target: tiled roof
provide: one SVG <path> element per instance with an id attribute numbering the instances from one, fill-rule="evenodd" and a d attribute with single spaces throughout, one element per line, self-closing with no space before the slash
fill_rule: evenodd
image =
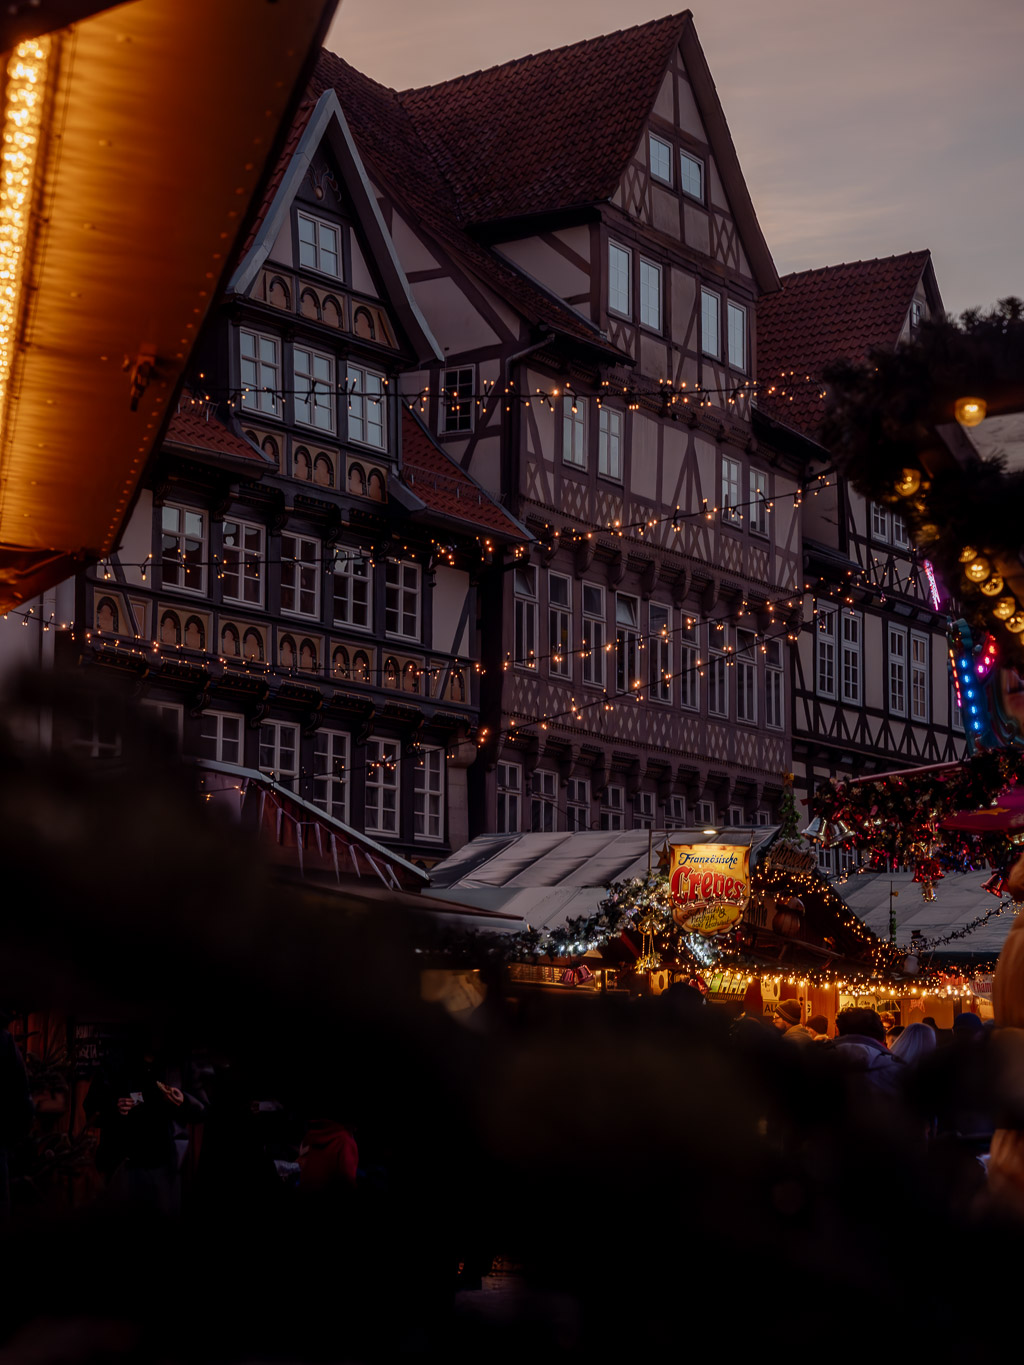
<path id="1" fill-rule="evenodd" d="M 263 468 L 274 467 L 274 462 L 247 439 L 231 430 L 215 413 L 211 405 L 198 401 L 192 402 L 184 395 L 178 409 L 172 417 L 164 438 L 164 444 L 193 451 L 252 463 Z"/>
<path id="2" fill-rule="evenodd" d="M 761 297 L 757 307 L 758 409 L 810 436 L 818 434 L 826 404 L 815 381 L 830 363 L 864 360 L 873 347 L 895 347 L 920 278 L 931 257 L 927 250 L 879 259 L 847 263 L 783 276 L 780 291 Z M 778 384 L 786 393 L 767 394 L 767 384 Z"/>
<path id="3" fill-rule="evenodd" d="M 671 54 L 691 16 L 686 11 L 647 24 L 532 55 L 436 85 L 401 92 L 397 98 L 453 191 L 462 224 L 472 224 L 601 202 L 610 198 L 643 132 Z"/>
<path id="4" fill-rule="evenodd" d="M 462 521 L 485 532 L 494 533 L 506 540 L 524 540 L 529 534 L 457 464 L 432 438 L 416 416 L 405 410 L 402 423 L 403 456 L 402 461 L 403 480 L 431 511 Z"/>

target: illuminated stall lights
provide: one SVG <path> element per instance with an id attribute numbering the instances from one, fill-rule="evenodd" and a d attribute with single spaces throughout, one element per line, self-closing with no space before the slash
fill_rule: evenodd
<path id="1" fill-rule="evenodd" d="M 47 66 L 50 53 L 50 39 L 41 38 L 18 45 L 8 61 L 0 161 L 0 415 L 8 392 L 18 326 L 19 305 L 25 272 L 25 259 L 30 225 L 33 183 L 39 155 Z"/>

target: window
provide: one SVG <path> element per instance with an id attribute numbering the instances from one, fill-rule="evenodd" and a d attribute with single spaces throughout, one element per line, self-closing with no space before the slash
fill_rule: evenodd
<path id="1" fill-rule="evenodd" d="M 649 134 L 649 147 L 650 173 L 653 178 L 667 184 L 672 184 L 672 148 L 668 143 L 653 134 Z"/>
<path id="2" fill-rule="evenodd" d="M 370 561 L 351 550 L 342 550 L 337 554 L 334 565 L 333 590 L 333 611 L 335 624 L 361 629 L 369 629 L 372 623 L 372 582 Z"/>
<path id="3" fill-rule="evenodd" d="M 761 536 L 768 536 L 768 476 L 766 472 L 752 468 L 749 473 L 749 504 L 747 514 L 748 525 L 751 532 Z"/>
<path id="4" fill-rule="evenodd" d="M 889 517 L 888 510 L 882 505 L 872 501 L 870 505 L 870 518 L 871 534 L 874 539 L 889 542 Z"/>
<path id="5" fill-rule="evenodd" d="M 702 321 L 701 342 L 703 354 L 718 358 L 721 354 L 720 327 L 720 300 L 717 294 L 702 288 L 701 293 L 701 313 Z"/>
<path id="6" fill-rule="evenodd" d="M 771 812 L 767 810 L 759 810 L 755 812 L 754 824 L 761 827 L 770 826 L 772 822 Z"/>
<path id="7" fill-rule="evenodd" d="M 638 688 L 640 683 L 639 650 L 639 599 L 621 594 L 616 594 L 616 684 L 618 692 L 626 692 Z"/>
<path id="8" fill-rule="evenodd" d="M 584 583 L 582 589 L 583 615 L 583 682 L 604 688 L 606 678 L 606 624 L 604 590 L 602 586 Z"/>
<path id="9" fill-rule="evenodd" d="M 654 792 L 638 792 L 634 801 L 634 813 L 633 828 L 638 829 L 653 829 L 655 824 L 656 810 L 656 797 Z"/>
<path id="10" fill-rule="evenodd" d="M 836 608 L 823 605 L 819 603 L 817 607 L 816 620 L 816 690 L 820 696 L 832 698 L 836 697 Z"/>
<path id="11" fill-rule="evenodd" d="M 716 815 L 714 803 L 710 801 L 700 801 L 697 805 L 697 824 L 703 827 L 710 828 L 716 824 Z"/>
<path id="12" fill-rule="evenodd" d="M 549 577 L 549 673 L 553 676 L 569 678 L 572 672 L 571 659 L 571 579 L 552 573 Z"/>
<path id="13" fill-rule="evenodd" d="M 680 829 L 686 827 L 686 819 L 685 800 L 682 796 L 674 795 L 669 797 L 666 807 L 665 829 Z"/>
<path id="14" fill-rule="evenodd" d="M 723 522 L 731 524 L 739 524 L 743 518 L 740 509 L 740 491 L 741 465 L 739 461 L 723 455 L 721 475 L 721 513 Z"/>
<path id="15" fill-rule="evenodd" d="M 699 651 L 699 624 L 693 620 L 687 620 L 680 628 L 681 645 L 680 652 L 679 688 L 680 704 L 684 709 L 695 710 L 699 709 L 700 656 Z"/>
<path id="16" fill-rule="evenodd" d="M 259 770 L 274 779 L 278 784 L 297 793 L 299 760 L 299 730 L 297 725 L 277 722 L 265 722 L 260 727 L 259 758 Z"/>
<path id="17" fill-rule="evenodd" d="M 662 325 L 661 319 L 662 297 L 662 274 L 661 267 L 641 259 L 639 269 L 640 297 L 640 323 L 660 333 Z"/>
<path id="18" fill-rule="evenodd" d="M 315 735 L 313 762 L 312 802 L 327 814 L 345 823 L 349 820 L 348 790 L 349 736 L 345 733 L 329 730 L 318 730 Z"/>
<path id="19" fill-rule="evenodd" d="M 281 610 L 286 613 L 315 617 L 319 616 L 319 543 L 313 539 L 285 533 L 282 537 L 281 590 Z"/>
<path id="20" fill-rule="evenodd" d="M 181 753 L 183 724 L 183 707 L 176 704 L 147 699 L 141 702 L 141 707 L 152 719 L 155 728 L 171 745 L 176 753 Z"/>
<path id="21" fill-rule="evenodd" d="M 385 609 L 385 629 L 387 634 L 416 640 L 420 639 L 420 565 L 411 562 L 388 560 L 386 566 Z"/>
<path id="22" fill-rule="evenodd" d="M 623 415 L 620 411 L 603 406 L 600 410 L 599 427 L 599 474 L 621 481 L 622 475 L 621 442 L 622 438 Z"/>
<path id="23" fill-rule="evenodd" d="M 727 811 L 726 824 L 731 827 L 736 827 L 744 825 L 746 823 L 742 807 L 736 806 L 730 806 Z"/>
<path id="24" fill-rule="evenodd" d="M 649 634 L 648 647 L 649 681 L 648 696 L 652 701 L 671 702 L 671 663 L 670 608 L 653 602 L 649 606 Z"/>
<path id="25" fill-rule="evenodd" d="M 631 295 L 632 291 L 631 270 L 632 257 L 631 252 L 609 241 L 608 292 L 608 310 L 628 318 L 631 316 Z"/>
<path id="26" fill-rule="evenodd" d="M 557 826 L 556 814 L 557 806 L 557 774 L 551 771 L 537 770 L 532 774 L 531 795 L 531 823 L 530 827 L 532 832 L 554 832 Z"/>
<path id="27" fill-rule="evenodd" d="M 784 674 L 783 669 L 784 660 L 783 647 L 781 640 L 770 640 L 765 642 L 765 725 L 770 728 L 781 729 L 783 725 Z"/>
<path id="28" fill-rule="evenodd" d="M 747 367 L 746 355 L 747 347 L 746 335 L 747 327 L 747 314 L 746 307 L 731 302 L 727 304 L 728 358 L 730 366 L 744 372 Z"/>
<path id="29" fill-rule="evenodd" d="M 843 701 L 858 705 L 862 702 L 862 619 L 861 614 L 845 610 L 842 615 L 842 693 Z"/>
<path id="30" fill-rule="evenodd" d="M 399 746 L 396 740 L 369 740 L 366 746 L 365 815 L 365 832 L 395 837 L 399 832 Z"/>
<path id="31" fill-rule="evenodd" d="M 497 791 L 496 832 L 501 833 L 518 833 L 520 826 L 520 807 L 522 784 L 522 770 L 520 765 L 511 763 L 498 763 L 497 768 Z"/>
<path id="32" fill-rule="evenodd" d="M 736 717 L 738 721 L 757 723 L 757 700 L 756 677 L 757 666 L 755 637 L 753 632 L 737 630 L 736 637 L 735 671 L 736 679 Z"/>
<path id="33" fill-rule="evenodd" d="M 680 183 L 683 194 L 703 202 L 704 194 L 704 165 L 700 159 L 682 150 L 680 154 Z"/>
<path id="34" fill-rule="evenodd" d="M 585 469 L 587 464 L 586 443 L 586 421 L 587 399 L 571 394 L 566 394 L 563 398 L 563 462 Z"/>
<path id="35" fill-rule="evenodd" d="M 240 354 L 241 404 L 243 408 L 274 416 L 280 416 L 280 369 L 278 339 L 241 328 L 240 333 Z"/>
<path id="36" fill-rule="evenodd" d="M 383 376 L 350 365 L 347 370 L 348 408 L 348 433 L 349 439 L 383 450 L 387 448 L 387 442 L 383 400 L 384 386 Z"/>
<path id="37" fill-rule="evenodd" d="M 590 826 L 590 785 L 587 779 L 568 779 L 566 790 L 566 822 L 569 833 L 588 830 Z"/>
<path id="38" fill-rule="evenodd" d="M 201 714 L 199 752 L 202 757 L 229 764 L 241 765 L 243 754 L 243 720 L 241 716 L 209 711 Z"/>
<path id="39" fill-rule="evenodd" d="M 534 669 L 537 665 L 537 571 L 533 566 L 525 565 L 514 569 L 515 610 L 515 648 L 514 663 L 520 667 Z"/>
<path id="40" fill-rule="evenodd" d="M 263 601 L 264 530 L 261 526 L 226 519 L 223 525 L 222 548 L 222 590 L 224 600 L 241 602 L 259 606 Z"/>
<path id="41" fill-rule="evenodd" d="M 330 356 L 296 345 L 293 349 L 293 379 L 295 421 L 319 430 L 333 432 L 336 426 L 333 361 Z"/>
<path id="42" fill-rule="evenodd" d="M 905 629 L 891 625 L 888 629 L 888 663 L 889 709 L 894 715 L 906 716 L 906 672 L 907 634 Z"/>
<path id="43" fill-rule="evenodd" d="M 708 694 L 708 714 L 727 717 L 729 713 L 728 697 L 726 647 L 728 643 L 728 634 L 724 626 L 720 631 L 709 623 Z"/>
<path id="44" fill-rule="evenodd" d="M 446 433 L 471 431 L 472 427 L 474 376 L 473 367 L 446 370 L 444 376 L 444 391 L 442 409 L 442 430 Z"/>
<path id="45" fill-rule="evenodd" d="M 341 277 L 340 260 L 340 230 L 335 226 L 300 212 L 298 218 L 299 260 L 301 267 L 313 269 L 337 278 Z"/>
<path id="46" fill-rule="evenodd" d="M 203 593 L 206 582 L 206 530 L 205 513 L 188 508 L 165 504 L 162 510 L 162 581 L 164 587 L 176 587 L 190 592 Z"/>
<path id="47" fill-rule="evenodd" d="M 929 640 L 926 635 L 911 631 L 910 637 L 911 689 L 911 715 L 913 719 L 928 722 L 929 716 Z"/>
<path id="48" fill-rule="evenodd" d="M 893 511 L 892 516 L 892 540 L 894 545 L 900 548 L 910 548 L 910 540 L 905 521 L 903 517 Z"/>
<path id="49" fill-rule="evenodd" d="M 444 805 L 445 751 L 440 748 L 422 748 L 414 764 L 414 837 L 430 840 L 441 840 L 444 836 Z"/>
<path id="50" fill-rule="evenodd" d="M 623 818 L 624 812 L 624 788 L 620 786 L 609 786 L 605 790 L 601 803 L 600 820 L 600 829 L 605 830 L 622 830 L 624 826 Z"/>
<path id="51" fill-rule="evenodd" d="M 910 304 L 909 317 L 909 324 L 911 332 L 915 332 L 920 325 L 922 320 L 922 305 L 920 301 L 915 300 Z"/>

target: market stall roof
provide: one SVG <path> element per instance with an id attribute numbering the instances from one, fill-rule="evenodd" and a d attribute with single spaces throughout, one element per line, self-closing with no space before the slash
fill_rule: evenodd
<path id="1" fill-rule="evenodd" d="M 928 902 L 923 901 L 921 884 L 913 882 L 913 873 L 856 873 L 837 888 L 850 908 L 880 939 L 887 940 L 889 935 L 890 887 L 899 894 L 893 900 L 897 930 L 897 941 L 902 945 L 910 945 L 912 931 L 919 930 L 926 944 L 960 930 L 999 908 L 999 902 L 980 888 L 992 873 L 986 870 L 963 874 L 949 873 L 935 884 L 935 900 Z M 997 956 L 1014 921 L 1013 912 L 997 913 L 962 937 L 936 947 L 935 952 L 943 957 L 965 954 L 983 954 Z"/>
<path id="2" fill-rule="evenodd" d="M 489 922 L 487 929 L 514 932 L 528 926 L 537 930 L 550 930 L 575 917 L 596 913 L 610 883 L 647 873 L 650 848 L 656 852 L 664 843 L 695 844 L 718 842 L 750 844 L 753 858 L 776 836 L 777 826 L 749 828 L 727 828 L 710 835 L 699 829 L 600 831 L 487 835 L 478 837 L 430 871 L 431 886 L 422 895 L 439 897 L 465 905 L 503 913 L 504 919 Z"/>
<path id="3" fill-rule="evenodd" d="M 82 17 L 92 6 L 58 5 L 51 14 L 55 24 L 81 18 L 69 29 L 39 37 L 24 54 L 4 54 L 3 115 L 5 138 L 21 115 L 19 101 L 32 109 L 16 202 L 0 197 L 8 285 L 0 312 L 0 609 L 15 605 L 115 547 L 148 456 L 160 437 L 185 364 L 265 179 L 318 39 L 335 9 L 333 0 L 289 0 L 288 4 L 253 4 L 253 0 L 140 0 Z"/>

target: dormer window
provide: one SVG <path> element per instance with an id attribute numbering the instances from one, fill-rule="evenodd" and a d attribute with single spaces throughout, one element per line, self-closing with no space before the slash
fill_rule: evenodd
<path id="1" fill-rule="evenodd" d="M 672 182 L 672 147 L 662 139 L 650 133 L 649 143 L 650 175 L 655 179 L 670 186 Z"/>
<path id="2" fill-rule="evenodd" d="M 298 217 L 299 262 L 301 267 L 312 269 L 336 278 L 341 276 L 340 232 L 337 226 L 299 212 Z"/>
<path id="3" fill-rule="evenodd" d="M 680 185 L 684 194 L 701 202 L 704 202 L 704 161 L 683 150 L 680 154 Z"/>

